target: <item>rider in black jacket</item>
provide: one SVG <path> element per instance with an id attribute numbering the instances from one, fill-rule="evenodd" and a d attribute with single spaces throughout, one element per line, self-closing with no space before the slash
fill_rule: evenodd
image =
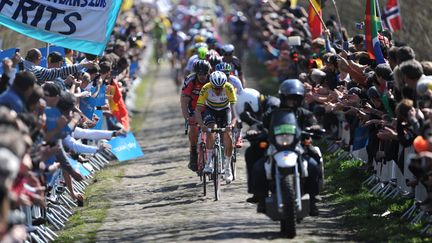
<path id="1" fill-rule="evenodd" d="M 258 129 L 262 127 L 262 123 L 263 117 L 267 116 L 271 113 L 273 109 L 278 108 L 280 104 L 279 98 L 273 96 L 269 96 L 261 94 L 256 90 L 247 88 L 238 96 L 238 101 L 239 107 L 236 107 L 236 109 L 239 114 L 241 121 L 247 123 L 252 129 L 248 131 L 256 131 L 253 129 Z M 250 142 L 250 146 L 246 149 L 245 154 L 245 158 L 247 171 L 248 193 L 252 193 L 252 179 L 251 181 L 252 171 L 253 167 L 258 158 L 264 157 L 265 153 L 265 148 L 259 148 L 259 142 L 258 137 L 252 138 L 254 134 L 249 133 L 247 137 Z M 247 199 L 248 202 L 256 203 L 258 198 L 252 197 Z"/>
<path id="2" fill-rule="evenodd" d="M 287 109 L 291 109 L 295 111 L 297 118 L 297 122 L 303 131 L 306 127 L 319 128 L 317 121 L 313 113 L 301 107 L 305 93 L 303 83 L 296 79 L 288 79 L 281 84 L 279 90 L 280 108 Z M 303 157 L 308 161 L 308 176 L 305 181 L 305 190 L 310 196 L 310 215 L 314 216 L 318 215 L 318 210 L 316 206 L 316 197 L 319 193 L 319 181 L 322 176 L 322 173 L 320 164 L 321 158 L 319 154 L 312 145 L 304 145 L 306 153 Z M 268 188 L 264 165 L 267 158 L 263 157 L 254 164 L 252 175 L 253 194 L 258 198 L 258 211 L 262 213 L 265 209 L 265 198 L 268 192 Z M 269 129 L 272 112 L 270 112 L 263 117 L 263 128 L 268 130 Z"/>

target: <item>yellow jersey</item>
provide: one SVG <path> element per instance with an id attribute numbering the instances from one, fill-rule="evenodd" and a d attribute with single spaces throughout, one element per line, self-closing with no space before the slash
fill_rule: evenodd
<path id="1" fill-rule="evenodd" d="M 197 105 L 206 106 L 212 109 L 217 110 L 222 110 L 228 108 L 230 104 L 235 104 L 237 99 L 233 85 L 228 82 L 224 84 L 223 89 L 219 95 L 218 96 L 212 88 L 211 83 L 208 83 L 203 86 L 201 90 L 198 98 Z"/>

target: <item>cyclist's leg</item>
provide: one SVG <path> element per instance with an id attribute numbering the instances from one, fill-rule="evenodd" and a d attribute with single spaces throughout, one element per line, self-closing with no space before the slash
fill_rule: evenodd
<path id="1" fill-rule="evenodd" d="M 197 162 L 198 156 L 197 152 L 198 134 L 198 128 L 196 122 L 194 118 L 194 113 L 192 112 L 190 113 L 189 122 L 189 132 L 190 152 L 190 159 L 189 166 L 188 166 L 192 171 L 196 171 L 197 169 Z"/>
<path id="2" fill-rule="evenodd" d="M 212 161 L 213 151 L 215 140 L 214 136 L 216 136 L 212 133 L 207 133 L 206 136 L 206 141 L 207 159 L 204 170 L 204 172 L 211 173 L 213 170 L 213 166 Z M 214 116 L 212 110 L 207 107 L 206 108 L 203 117 L 203 123 L 209 128 L 216 128 L 216 121 Z"/>
<path id="3" fill-rule="evenodd" d="M 233 147 L 232 133 L 229 131 L 225 131 L 223 135 L 224 145 L 224 152 L 225 175 L 225 179 L 228 184 L 232 181 L 233 177 L 231 169 L 231 161 L 232 157 Z M 231 116 L 231 110 L 229 109 L 225 109 L 219 113 L 221 121 L 221 126 L 225 127 L 229 125 L 231 122 L 232 117 Z"/>

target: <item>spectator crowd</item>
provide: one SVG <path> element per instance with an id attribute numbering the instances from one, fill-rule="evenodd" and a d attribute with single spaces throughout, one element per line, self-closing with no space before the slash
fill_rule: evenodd
<path id="1" fill-rule="evenodd" d="M 324 31 L 321 37 L 313 38 L 308 23 L 308 12 L 301 6 L 292 8 L 289 0 L 280 5 L 271 0 L 252 3 L 237 0 L 234 11 L 244 11 L 249 20 L 248 44 L 249 48 L 260 61 L 264 62 L 268 72 L 280 82 L 292 78 L 297 78 L 303 82 L 307 91 L 304 105 L 314 113 L 329 133 L 329 136 L 343 148 L 352 152 L 361 149 L 365 152 L 365 169 L 377 173 L 377 163 L 393 161 L 397 166 L 397 170 L 405 176 L 408 196 L 414 197 L 415 186 L 422 185 L 427 191 L 419 203 L 422 210 L 428 212 L 432 211 L 432 140 L 431 136 L 432 62 L 428 60 L 417 60 L 415 51 L 407 44 L 402 44 L 394 40 L 391 32 L 386 29 L 380 31 L 378 37 L 381 50 L 386 62 L 379 65 L 367 52 L 364 30 L 358 30 L 351 38 L 345 28 L 331 16 L 325 23 L 328 29 Z"/>
<path id="2" fill-rule="evenodd" d="M 103 55 L 97 56 L 64 48 L 64 52 L 54 51 L 45 54 L 35 47 L 23 53 L 19 52 L 20 44 L 16 45 L 17 51 L 12 57 L 1 60 L 3 65 L 0 84 L 0 175 L 0 242 L 19 242 L 30 239 L 29 232 L 36 232 L 32 227 L 45 224 L 48 219 L 45 213 L 48 204 L 56 204 L 48 198 L 53 186 L 64 186 L 69 193 L 68 199 L 81 206 L 85 197 L 72 183 L 83 181 L 86 176 L 71 163 L 71 159 L 78 161 L 88 171 L 93 171 L 92 165 L 88 162 L 88 158 L 96 153 L 109 150 L 108 140 L 114 137 L 125 135 L 130 129 L 128 112 L 125 102 L 129 90 L 138 72 L 138 66 L 147 42 L 146 32 L 155 12 L 154 7 L 143 3 L 134 5 L 131 9 L 121 12 L 106 49 Z M 27 214 L 25 208 L 41 208 L 42 215 Z M 41 62 L 45 55 L 48 66 L 41 66 Z M 106 124 L 106 130 L 101 129 L 102 124 Z M 44 232 L 38 231 L 39 237 L 43 236 Z M 60 181 L 63 185 L 53 185 Z"/>

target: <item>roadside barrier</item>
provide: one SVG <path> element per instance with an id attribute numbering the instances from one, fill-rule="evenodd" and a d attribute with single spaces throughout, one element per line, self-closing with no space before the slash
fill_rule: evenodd
<path id="1" fill-rule="evenodd" d="M 401 145 L 399 151 L 404 151 L 403 166 L 403 170 L 399 167 L 395 161 L 373 161 L 373 173 L 361 184 L 369 188 L 369 192 L 381 197 L 386 200 L 391 200 L 397 197 L 403 197 L 409 199 L 413 199 L 413 204 L 400 218 L 406 220 L 411 224 L 415 224 L 419 223 L 424 224 L 420 234 L 429 235 L 432 227 L 432 215 L 421 207 L 422 203 L 427 197 L 426 187 L 419 182 L 415 187 L 409 187 L 406 182 L 413 180 L 414 176 L 408 167 L 415 154 L 412 146 L 404 148 Z M 355 159 L 367 163 L 368 158 L 367 156 L 366 147 L 361 148 L 354 151 L 352 150 L 353 146 L 348 149 L 344 149 L 345 146 L 344 141 L 349 141 L 350 131 L 344 128 L 346 122 L 342 120 L 339 124 L 339 138 L 342 138 L 342 142 L 337 144 L 330 140 L 325 141 L 327 148 L 326 153 L 330 153 L 335 155 L 338 161 L 342 161 L 350 159 Z"/>
<path id="2" fill-rule="evenodd" d="M 54 242 L 58 236 L 56 232 L 54 232 L 64 228 L 66 223 L 73 214 L 73 209 L 78 207 L 78 202 L 73 199 L 70 195 L 70 191 L 66 187 L 61 170 L 57 170 L 52 177 L 49 183 L 46 184 L 47 188 L 46 199 L 47 207 L 43 208 L 36 206 L 31 206 L 22 207 L 21 210 L 25 216 L 25 223 L 31 239 L 34 242 L 41 243 Z M 95 173 L 116 160 L 115 156 L 109 148 L 93 155 L 86 157 L 87 162 L 84 163 L 85 168 L 90 168 L 89 173 L 83 181 L 79 182 L 72 179 L 72 183 L 74 191 L 79 193 L 84 194 L 85 190 L 90 184 Z"/>

